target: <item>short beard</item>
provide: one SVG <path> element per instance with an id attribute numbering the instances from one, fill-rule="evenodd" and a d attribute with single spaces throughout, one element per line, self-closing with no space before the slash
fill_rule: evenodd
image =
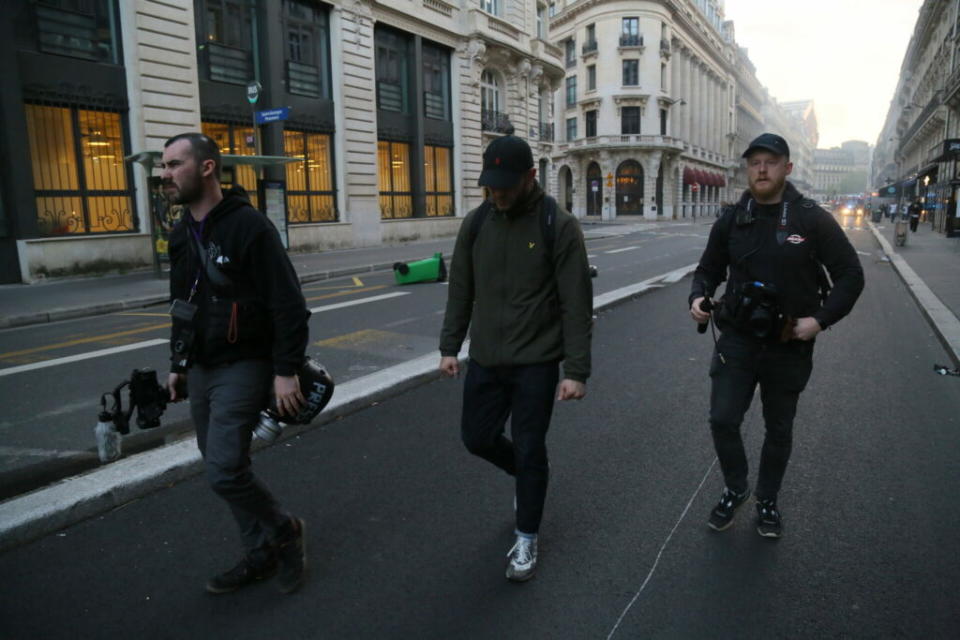
<path id="1" fill-rule="evenodd" d="M 189 205 L 200 200 L 203 193 L 202 185 L 199 179 L 195 179 L 190 184 L 177 187 L 176 195 L 172 199 L 172 203 L 179 205 Z"/>

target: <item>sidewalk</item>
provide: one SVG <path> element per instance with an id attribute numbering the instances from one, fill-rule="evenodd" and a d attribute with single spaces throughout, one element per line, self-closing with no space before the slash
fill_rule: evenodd
<path id="1" fill-rule="evenodd" d="M 948 238 L 931 230 L 929 223 L 922 223 L 916 232 L 909 232 L 906 244 L 902 247 L 893 247 L 894 224 L 886 220 L 880 223 L 868 222 L 869 227 L 930 322 L 936 333 L 952 357 L 954 366 L 960 366 L 960 279 L 960 237 Z"/>
<path id="2" fill-rule="evenodd" d="M 109 275 L 91 278 L 67 278 L 33 284 L 0 285 L 0 329 L 16 327 L 109 313 L 164 303 L 169 297 L 167 274 L 159 278 L 151 270 L 121 275 Z M 308 253 L 291 253 L 290 258 L 303 283 L 391 269 L 395 262 L 426 258 L 439 251 L 447 258 L 452 254 L 455 237 L 401 244 Z M 587 240 L 674 225 L 691 225 L 692 220 L 645 221 L 641 219 L 626 221 L 621 219 L 615 223 L 603 223 L 598 220 L 581 221 Z"/>

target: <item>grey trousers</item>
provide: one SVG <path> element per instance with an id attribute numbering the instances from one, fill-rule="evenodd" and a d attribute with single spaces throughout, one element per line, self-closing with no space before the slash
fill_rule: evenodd
<path id="1" fill-rule="evenodd" d="M 248 551 L 262 547 L 276 538 L 279 527 L 289 521 L 290 515 L 284 511 L 269 491 L 253 474 L 249 455 L 253 428 L 266 401 L 272 379 L 272 365 L 266 360 L 244 360 L 227 365 L 213 367 L 193 366 L 188 374 L 188 390 L 198 446 L 203 457 L 206 477 L 212 489 L 227 502 L 238 525 L 243 543 Z"/>

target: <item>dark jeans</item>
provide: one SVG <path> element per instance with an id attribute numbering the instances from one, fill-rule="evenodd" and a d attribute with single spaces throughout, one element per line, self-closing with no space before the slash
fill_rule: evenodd
<path id="1" fill-rule="evenodd" d="M 248 551 L 260 548 L 276 539 L 279 529 L 289 523 L 290 515 L 283 510 L 268 490 L 253 474 L 249 454 L 253 427 L 266 401 L 272 379 L 272 364 L 263 360 L 244 360 L 227 365 L 208 367 L 196 365 L 189 370 L 188 389 L 198 445 L 204 460 L 206 478 L 212 488 L 229 506 L 238 525 L 244 545 Z"/>
<path id="2" fill-rule="evenodd" d="M 755 388 L 759 383 L 766 430 L 755 494 L 760 499 L 775 499 L 780 489 L 792 448 L 792 431 L 798 398 L 805 387 L 811 373 L 813 342 L 763 343 L 728 331 L 721 335 L 711 363 L 710 374 L 712 379 L 710 417 L 710 423 L 715 447 L 727 487 L 739 493 L 747 490 L 748 466 L 740 431 L 743 418 L 752 401 Z M 717 352 L 722 353 L 725 362 L 721 361 Z"/>
<path id="3" fill-rule="evenodd" d="M 524 533 L 537 533 L 541 522 L 548 481 L 548 460 L 545 439 L 549 426 L 559 375 L 559 368 L 557 363 L 486 368 L 471 360 L 468 367 L 464 388 L 463 408 L 461 429 L 463 442 L 470 452 L 489 461 L 516 478 L 517 511 L 516 529 Z M 512 441 L 504 436 L 505 424 L 510 415 Z"/>

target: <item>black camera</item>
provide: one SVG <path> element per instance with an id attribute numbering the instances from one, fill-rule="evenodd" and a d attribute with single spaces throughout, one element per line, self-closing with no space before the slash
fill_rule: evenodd
<path id="1" fill-rule="evenodd" d="M 739 326 L 758 338 L 763 339 L 779 335 L 781 329 L 782 317 L 779 306 L 778 294 L 774 286 L 757 281 L 742 284 L 737 306 L 736 321 Z"/>
<path id="2" fill-rule="evenodd" d="M 136 424 L 141 429 L 152 429 L 160 426 L 160 419 L 170 401 L 169 391 L 159 384 L 156 371 L 150 367 L 132 370 L 129 380 L 124 381 L 112 391 L 113 407 L 109 412 L 104 409 L 104 415 L 112 420 L 120 434 L 128 434 L 130 430 L 129 423 L 134 411 L 137 411 Z M 129 388 L 128 408 L 124 411 L 121 394 L 125 386 Z M 177 390 L 179 398 L 187 398 L 187 392 L 185 386 Z"/>

